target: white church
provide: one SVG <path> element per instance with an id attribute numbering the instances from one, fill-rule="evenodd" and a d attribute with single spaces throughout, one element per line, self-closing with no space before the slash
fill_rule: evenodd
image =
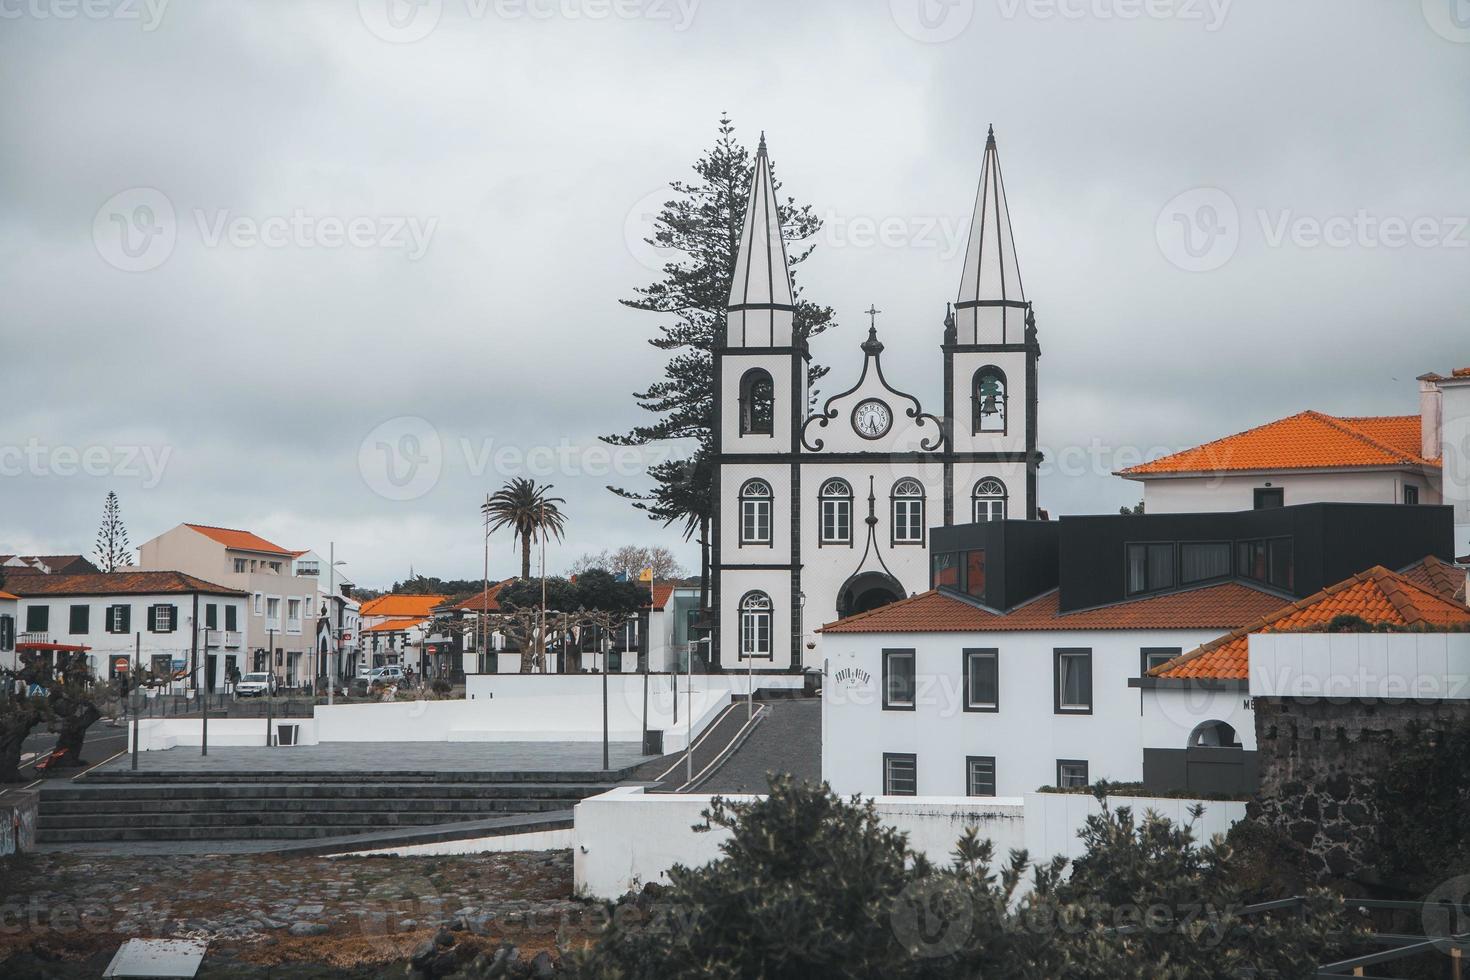
<path id="1" fill-rule="evenodd" d="M 794 298 L 764 136 L 758 150 L 728 306 L 724 342 L 715 352 L 717 487 L 712 540 L 713 664 L 725 669 L 798 670 L 821 625 L 929 588 L 929 527 L 1036 516 L 1038 346 L 1034 317 L 1023 291 L 993 130 L 986 147 L 957 299 L 935 336 L 943 361 L 944 391 L 929 405 L 891 385 L 884 375 L 875 315 L 851 387 L 826 399 L 815 413 L 808 413 L 808 347 L 794 327 Z"/>

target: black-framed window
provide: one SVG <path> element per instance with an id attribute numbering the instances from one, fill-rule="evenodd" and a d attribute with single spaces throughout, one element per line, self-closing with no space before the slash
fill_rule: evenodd
<path id="1" fill-rule="evenodd" d="M 1126 585 L 1128 594 L 1132 595 L 1173 588 L 1177 580 L 1175 565 L 1175 546 L 1173 542 L 1144 542 L 1140 543 L 1130 543 L 1125 546 L 1126 560 Z"/>
<path id="2" fill-rule="evenodd" d="M 772 435 L 774 428 L 774 388 L 771 373 L 761 368 L 753 368 L 744 373 L 740 383 L 740 431 L 742 435 Z"/>
<path id="3" fill-rule="evenodd" d="M 1253 489 L 1253 509 L 1262 509 L 1278 508 L 1284 506 L 1284 488 L 1276 487 L 1262 487 Z"/>
<path id="4" fill-rule="evenodd" d="M 740 658 L 751 659 L 772 658 L 772 601 L 766 593 L 759 591 L 750 591 L 742 597 L 739 608 L 740 620 Z"/>
<path id="5" fill-rule="evenodd" d="M 972 797 L 992 797 L 996 796 L 995 757 L 987 756 L 966 756 L 966 795 Z"/>
<path id="6" fill-rule="evenodd" d="M 170 604 L 156 604 L 148 607 L 148 631 L 157 633 L 172 632 L 177 628 L 177 608 Z"/>
<path id="7" fill-rule="evenodd" d="M 903 478 L 894 483 L 891 493 L 892 540 L 893 544 L 922 544 L 924 537 L 925 492 L 922 483 L 912 478 Z"/>
<path id="8" fill-rule="evenodd" d="M 915 710 L 916 674 L 915 651 L 911 649 L 897 650 L 883 650 L 882 659 L 883 710 Z"/>
<path id="9" fill-rule="evenodd" d="M 772 489 L 766 481 L 752 478 L 742 485 L 739 496 L 740 508 L 740 545 L 772 545 Z"/>
<path id="10" fill-rule="evenodd" d="M 49 605 L 30 605 L 26 611 L 26 633 L 49 633 Z"/>
<path id="11" fill-rule="evenodd" d="M 994 477 L 987 477 L 977 481 L 972 491 L 972 513 L 974 523 L 981 523 L 1005 520 L 1007 516 L 1008 500 L 1008 491 L 1003 481 Z"/>
<path id="12" fill-rule="evenodd" d="M 914 753 L 883 753 L 883 795 L 892 796 L 917 796 L 917 759 Z"/>
<path id="13" fill-rule="evenodd" d="M 931 555 L 931 588 L 946 587 L 957 590 L 960 586 L 960 554 L 952 552 L 939 553 L 934 551 Z"/>
<path id="14" fill-rule="evenodd" d="M 0 615 L 0 651 L 10 652 L 14 650 L 16 639 L 16 625 L 15 618 L 8 614 Z"/>
<path id="15" fill-rule="evenodd" d="M 822 544 L 852 544 L 852 514 L 853 492 L 846 480 L 833 478 L 824 482 L 819 491 L 820 525 L 820 540 Z"/>
<path id="16" fill-rule="evenodd" d="M 965 685 L 964 694 L 964 710 L 976 712 L 998 712 L 998 650 L 993 648 L 965 649 L 963 655 Z"/>
<path id="17" fill-rule="evenodd" d="M 1196 542 L 1192 541 L 1179 544 L 1179 580 L 1183 585 L 1231 576 L 1231 548 L 1229 541 Z"/>
<path id="18" fill-rule="evenodd" d="M 89 631 L 90 607 L 86 604 L 74 604 L 69 607 L 69 614 L 68 631 L 70 635 L 86 635 Z"/>
<path id="19" fill-rule="evenodd" d="M 1056 765 L 1056 784 L 1058 788 L 1078 788 L 1090 785 L 1088 761 L 1084 760 L 1066 759 L 1058 759 Z"/>
<path id="20" fill-rule="evenodd" d="M 1060 714 L 1091 714 L 1093 706 L 1092 653 L 1091 648 L 1055 648 L 1054 653 L 1054 712 Z"/>
<path id="21" fill-rule="evenodd" d="M 207 603 L 205 607 L 205 628 L 213 630 L 218 628 L 218 606 L 214 603 Z"/>
<path id="22" fill-rule="evenodd" d="M 1175 647 L 1142 647 L 1140 657 L 1140 676 L 1147 675 L 1149 670 L 1168 662 L 1182 654 L 1182 648 Z"/>
<path id="23" fill-rule="evenodd" d="M 1405 484 L 1403 490 L 1403 501 L 1405 505 L 1418 505 L 1420 501 L 1419 487 L 1413 485 Z"/>
<path id="24" fill-rule="evenodd" d="M 106 632 L 114 634 L 124 634 L 130 631 L 131 606 L 127 604 L 114 604 L 107 607 L 105 617 L 105 626 Z"/>
<path id="25" fill-rule="evenodd" d="M 1004 434 L 1007 430 L 1008 404 L 1008 386 L 1005 373 L 996 365 L 986 365 L 976 371 L 972 384 L 972 429 L 974 433 L 993 433 Z"/>
<path id="26" fill-rule="evenodd" d="M 232 603 L 224 606 L 225 620 L 225 630 L 231 632 L 238 630 L 238 608 Z"/>
<path id="27" fill-rule="evenodd" d="M 1273 538 L 1239 541 L 1236 545 L 1236 574 L 1241 577 L 1265 583 L 1290 592 L 1294 587 L 1294 547 L 1292 537 Z"/>

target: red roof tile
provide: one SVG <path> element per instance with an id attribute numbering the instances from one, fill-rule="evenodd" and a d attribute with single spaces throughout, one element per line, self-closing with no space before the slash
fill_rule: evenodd
<path id="1" fill-rule="evenodd" d="M 426 618 L 405 617 L 389 619 L 379 623 L 363 628 L 361 632 L 368 633 L 395 632 L 404 631 L 426 622 Z"/>
<path id="2" fill-rule="evenodd" d="M 1434 556 L 1429 556 L 1403 569 L 1399 572 L 1416 585 L 1440 596 L 1462 603 L 1466 603 L 1466 569 L 1444 561 Z"/>
<path id="3" fill-rule="evenodd" d="M 497 598 L 501 590 L 515 579 L 507 579 L 503 581 L 491 584 L 488 589 L 480 591 L 450 605 L 450 610 L 476 612 L 485 611 L 494 612 L 500 609 Z"/>
<path id="4" fill-rule="evenodd" d="M 182 572 L 166 571 L 139 571 L 70 575 L 39 575 L 17 576 L 7 582 L 7 587 L 23 597 L 58 596 L 99 596 L 133 594 L 202 593 L 231 596 L 245 596 L 245 592 L 210 582 Z"/>
<path id="5" fill-rule="evenodd" d="M 1438 467 L 1440 462 L 1423 458 L 1419 416 L 1339 417 L 1308 411 L 1123 470 L 1117 474 L 1125 477 L 1242 471 L 1351 468 L 1356 467 Z"/>
<path id="6" fill-rule="evenodd" d="M 187 523 L 186 526 L 229 548 L 292 557 L 297 553 L 280 547 L 248 531 Z"/>
<path id="7" fill-rule="evenodd" d="M 1377 566 L 1285 607 L 1149 671 L 1152 677 L 1180 678 L 1245 679 L 1249 677 L 1248 636 L 1254 633 L 1287 632 L 1326 624 L 1339 615 L 1355 615 L 1371 623 L 1447 625 L 1470 624 L 1470 609 L 1418 586 L 1406 576 Z"/>
<path id="8" fill-rule="evenodd" d="M 823 633 L 916 633 L 943 632 L 1231 628 L 1258 619 L 1281 604 L 1281 597 L 1240 583 L 1231 582 L 1182 592 L 1143 598 L 1067 613 L 1059 611 L 1059 594 L 1055 589 L 1004 614 L 992 612 L 938 591 L 931 591 L 823 626 Z"/>
<path id="9" fill-rule="evenodd" d="M 433 608 L 443 603 L 447 596 L 440 594 L 431 595 L 423 594 L 389 594 L 362 603 L 358 613 L 362 617 L 401 617 L 424 618 L 430 616 Z"/>

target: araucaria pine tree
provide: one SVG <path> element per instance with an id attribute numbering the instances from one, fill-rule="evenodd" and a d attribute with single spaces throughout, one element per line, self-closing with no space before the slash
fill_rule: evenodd
<path id="1" fill-rule="evenodd" d="M 96 565 L 104 572 L 112 572 L 121 567 L 128 567 L 134 564 L 127 532 L 120 515 L 119 499 L 115 491 L 109 491 L 105 500 L 103 519 L 98 531 L 95 550 Z"/>
<path id="2" fill-rule="evenodd" d="M 697 532 L 701 550 L 701 592 L 708 591 L 709 523 L 714 495 L 713 436 L 715 379 L 713 353 L 722 338 L 725 314 L 755 161 L 748 150 L 736 139 L 730 118 L 721 116 L 716 143 L 693 164 L 695 180 L 670 182 L 671 197 L 658 213 L 649 243 L 676 256 L 666 263 L 657 282 L 635 289 L 636 297 L 620 301 L 626 306 L 664 315 L 651 345 L 670 353 L 662 378 L 634 395 L 641 407 L 659 416 L 656 422 L 634 427 L 629 433 L 604 437 L 610 444 L 636 446 L 672 440 L 693 440 L 691 456 L 659 463 L 647 468 L 656 485 L 647 492 L 609 487 L 662 524 L 681 523 L 686 539 Z M 808 242 L 790 251 L 796 307 L 793 320 L 801 342 L 835 326 L 833 309 L 802 300 L 794 271 L 814 250 L 810 241 L 821 228 L 821 219 L 790 197 L 778 205 L 783 237 L 789 242 Z M 809 362 L 809 382 L 814 385 L 827 370 Z"/>

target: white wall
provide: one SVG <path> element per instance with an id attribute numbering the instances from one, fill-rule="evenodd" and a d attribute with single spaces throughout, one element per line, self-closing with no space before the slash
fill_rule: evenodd
<path id="1" fill-rule="evenodd" d="M 142 752 L 201 746 L 205 728 L 203 720 L 196 718 L 172 719 L 161 718 L 157 719 L 143 719 L 138 722 L 138 748 Z M 207 728 L 209 746 L 266 746 L 266 721 L 264 717 L 257 719 L 210 719 Z M 297 744 L 306 745 L 317 744 L 316 723 L 310 719 L 285 719 L 277 718 L 272 721 L 272 735 L 276 735 L 276 725 L 297 725 Z M 127 726 L 128 752 L 133 747 L 133 724 Z M 283 746 L 282 751 L 289 751 L 290 746 Z"/>
<path id="2" fill-rule="evenodd" d="M 648 881 L 667 883 L 667 870 L 676 863 L 697 867 L 719 857 L 719 846 L 728 836 L 728 831 L 692 832 L 713 796 L 698 794 L 646 794 L 641 787 L 621 787 L 579 802 L 574 809 L 574 862 L 576 886 L 591 897 L 613 899 Z M 910 846 L 945 864 L 965 826 L 978 825 L 982 838 L 992 839 L 1002 860 L 1011 848 L 1023 848 L 1025 839 L 1020 799 L 971 800 L 950 799 L 881 798 L 875 803 L 881 820 L 910 834 Z"/>
<path id="3" fill-rule="evenodd" d="M 1307 698 L 1367 698 L 1404 697 L 1457 700 L 1470 699 L 1470 634 L 1464 633 L 1283 633 L 1250 635 L 1250 692 L 1252 696 Z"/>
<path id="4" fill-rule="evenodd" d="M 1143 494 L 1146 512 L 1150 514 L 1218 512 L 1248 510 L 1254 507 L 1254 489 L 1269 486 L 1283 489 L 1284 505 L 1326 502 L 1402 503 L 1405 483 L 1419 487 L 1421 504 L 1440 504 L 1439 483 L 1420 474 L 1404 471 L 1371 471 L 1355 470 L 1336 472 L 1309 471 L 1246 475 L 1225 475 L 1198 477 L 1155 477 L 1144 481 Z"/>
<path id="5" fill-rule="evenodd" d="M 1253 751 L 1257 748 L 1253 711 L 1248 707 L 1249 693 L 1245 690 L 1222 690 L 1190 686 L 1186 687 L 1160 687 L 1142 690 L 1143 716 L 1141 747 L 1145 748 L 1180 749 L 1187 747 L 1189 737 L 1196 727 L 1207 721 L 1222 721 L 1232 726 L 1244 750 Z"/>
<path id="6" fill-rule="evenodd" d="M 1187 651 L 1224 633 L 1221 629 L 1164 631 L 1084 631 L 893 634 L 830 634 L 826 637 L 827 679 L 824 685 L 823 776 L 838 793 L 881 794 L 883 753 L 914 753 L 917 757 L 919 796 L 962 796 L 966 791 L 966 756 L 993 756 L 996 760 L 996 789 L 999 796 L 1015 796 L 1055 783 L 1057 759 L 1087 760 L 1090 780 L 1139 781 L 1142 777 L 1142 749 L 1146 743 L 1142 691 L 1128 686 L 1129 679 L 1140 676 L 1142 647 L 1171 647 Z M 1053 650 L 1058 647 L 1081 647 L 1093 650 L 1093 705 L 1091 714 L 1057 714 L 1054 707 Z M 996 648 L 999 652 L 999 711 L 964 711 L 963 651 L 967 648 Z M 916 649 L 917 705 L 914 711 L 883 710 L 881 691 L 883 649 Z M 1172 720 L 1164 714 L 1150 722 L 1150 738 L 1182 748 L 1191 728 L 1185 719 Z"/>
<path id="7" fill-rule="evenodd" d="M 1081 856 L 1085 849 L 1077 834 L 1089 816 L 1101 812 L 1102 804 L 1090 794 L 1053 794 L 1029 793 L 1024 796 L 1025 831 L 1026 847 L 1034 861 L 1045 861 L 1058 854 L 1074 859 Z M 1214 834 L 1225 834 L 1233 824 L 1245 818 L 1247 803 L 1239 801 L 1201 801 L 1188 799 L 1124 797 L 1109 797 L 1108 806 L 1115 811 L 1122 807 L 1131 807 L 1135 820 L 1140 821 L 1149 809 L 1177 825 L 1193 824 L 1195 841 L 1206 844 Z M 1203 805 L 1204 811 L 1197 823 L 1189 814 L 1194 805 Z"/>

